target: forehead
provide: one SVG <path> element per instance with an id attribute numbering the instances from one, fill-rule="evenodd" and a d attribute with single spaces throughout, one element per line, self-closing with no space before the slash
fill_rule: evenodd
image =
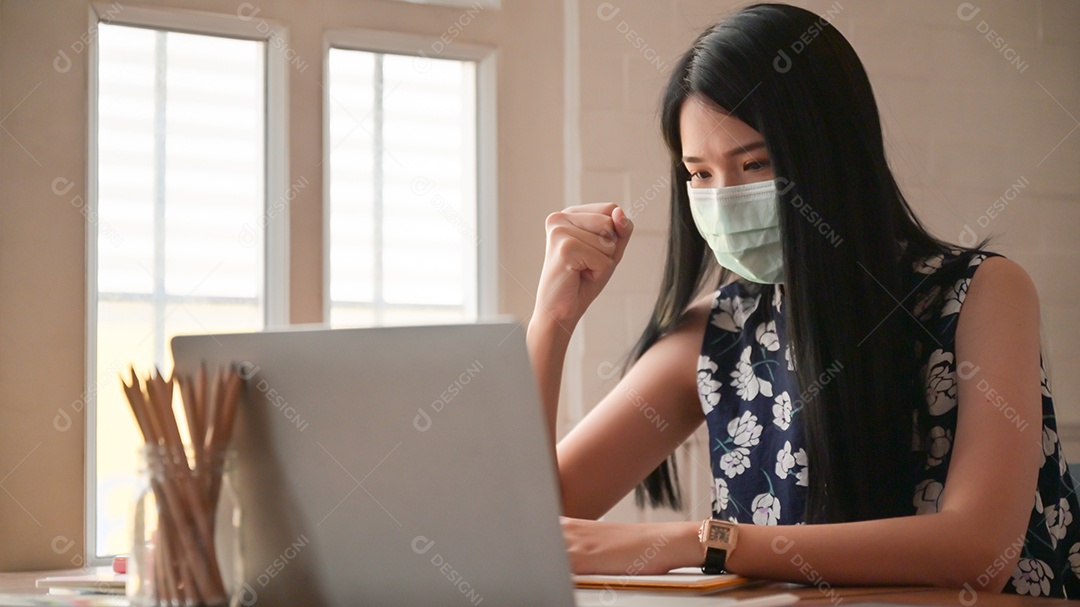
<path id="1" fill-rule="evenodd" d="M 683 155 L 688 157 L 713 158 L 740 151 L 743 146 L 762 139 L 761 134 L 736 117 L 718 109 L 710 102 L 697 93 L 687 98 L 680 111 L 680 133 Z"/>

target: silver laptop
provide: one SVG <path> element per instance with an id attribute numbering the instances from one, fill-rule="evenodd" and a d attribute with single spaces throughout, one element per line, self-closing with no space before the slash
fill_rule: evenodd
<path id="1" fill-rule="evenodd" d="M 202 360 L 212 367 L 237 362 L 247 377 L 245 397 L 237 419 L 235 483 L 243 508 L 245 568 L 241 604 L 354 606 L 361 605 L 574 605 L 574 595 L 558 515 L 560 511 L 553 459 L 520 325 L 510 322 L 481 324 L 336 330 L 307 330 L 175 337 L 171 342 L 177 372 L 190 374 Z"/>

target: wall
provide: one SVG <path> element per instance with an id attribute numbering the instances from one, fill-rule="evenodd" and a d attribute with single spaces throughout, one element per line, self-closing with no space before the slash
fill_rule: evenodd
<path id="1" fill-rule="evenodd" d="M 792 2 L 821 14 L 832 12 L 833 22 L 857 50 L 869 73 L 882 114 L 890 162 L 914 209 L 936 235 L 957 243 L 997 234 L 992 248 L 1023 264 L 1038 287 L 1061 434 L 1072 462 L 1080 462 L 1080 332 L 1075 319 L 1080 311 L 1080 239 L 1080 105 L 1080 40 L 1073 34 L 1080 23 L 1080 1 L 813 0 Z M 645 324 L 659 285 L 667 211 L 667 155 L 661 146 L 657 114 L 659 94 L 674 60 L 710 22 L 751 2 L 695 0 L 571 0 L 568 28 L 580 31 L 567 53 L 579 56 L 580 73 L 567 92 L 580 116 L 580 162 L 567 173 L 570 180 L 578 179 L 581 201 L 615 200 L 630 209 L 637 228 L 619 270 L 581 322 L 576 352 L 581 365 L 563 422 L 564 430 L 614 386 L 611 365 L 620 361 Z M 638 513 L 628 498 L 607 518 L 626 520 L 694 519 L 707 517 L 710 505 L 707 438 L 703 428 L 679 453 L 690 513 Z M 986 39 L 993 29 L 1002 43 Z"/>
<path id="2" fill-rule="evenodd" d="M 1080 133 L 1080 42 L 1069 33 L 1080 23 L 1080 3 L 1069 1 L 817 0 L 797 3 L 821 12 L 838 5 L 835 24 L 847 35 L 867 66 L 882 109 L 891 161 L 916 210 L 941 237 L 957 240 L 968 225 L 979 235 L 1000 234 L 996 247 L 1026 266 L 1039 288 L 1062 433 L 1073 461 L 1080 461 L 1080 374 L 1080 325 L 1070 322 L 1080 308 L 1080 275 L 1074 268 L 1080 249 Z M 705 25 L 741 2 L 697 0 L 505 0 L 502 9 L 484 11 L 461 33 L 460 40 L 499 48 L 500 310 L 523 317 L 530 312 L 543 254 L 543 219 L 549 212 L 580 201 L 615 200 L 631 210 L 638 228 L 621 268 L 580 325 L 568 365 L 561 425 L 563 432 L 614 385 L 610 374 L 644 324 L 658 285 L 666 217 L 666 160 L 655 119 L 658 94 L 673 60 Z M 0 570 L 68 566 L 82 553 L 83 418 L 71 406 L 83 397 L 85 219 L 71 199 L 86 186 L 86 54 L 75 55 L 72 70 L 59 74 L 52 65 L 59 49 L 70 49 L 88 29 L 87 0 L 0 0 L 0 225 L 0 536 Z M 312 67 L 291 77 L 289 157 L 294 180 L 304 175 L 311 183 L 291 205 L 291 319 L 296 322 L 320 321 L 322 261 L 320 52 L 325 24 L 441 35 L 463 11 L 379 0 L 260 1 L 261 16 L 289 25 L 291 46 Z M 680 453 L 692 518 L 704 517 L 709 505 L 707 451 L 700 434 Z M 171 0 L 145 3 L 230 13 L 239 1 Z M 681 518 L 677 513 L 640 514 L 625 500 L 609 518 L 627 520 Z M 993 28 L 1026 66 L 1019 70 L 982 32 Z M 59 176 L 79 184 L 67 197 L 56 196 L 49 185 Z M 72 411 L 71 428 L 61 432 L 53 426 L 58 410 Z M 996 200 L 1007 196 L 1007 206 L 991 218 Z"/>
<path id="3" fill-rule="evenodd" d="M 83 418 L 79 410 L 84 391 L 85 313 L 85 218 L 71 200 L 86 200 L 87 62 L 80 41 L 90 26 L 87 0 L 2 0 L 0 7 L 0 247 L 0 487 L 0 570 L 79 566 L 83 549 Z M 322 315 L 322 60 L 323 29 L 352 27 L 406 32 L 438 37 L 455 24 L 462 30 L 456 41 L 498 47 L 499 242 L 521 244 L 500 253 L 499 308 L 521 318 L 529 314 L 543 257 L 543 220 L 549 208 L 558 206 L 563 173 L 562 114 L 562 6 L 547 2 L 508 2 L 500 9 L 485 9 L 466 21 L 465 10 L 383 0 L 329 0 L 318 2 L 255 0 L 259 18 L 277 21 L 289 27 L 289 45 L 309 67 L 290 71 L 289 152 L 291 182 L 305 176 L 311 186 L 299 190 L 289 209 L 291 228 L 291 321 L 319 322 Z M 141 4 L 235 14 L 242 1 L 160 0 Z M 60 176 L 77 184 L 65 197 L 53 193 L 51 183 Z M 61 74 L 53 65 L 60 49 L 72 57 L 72 67 Z M 53 425 L 59 411 L 68 411 L 72 424 L 62 432 Z"/>

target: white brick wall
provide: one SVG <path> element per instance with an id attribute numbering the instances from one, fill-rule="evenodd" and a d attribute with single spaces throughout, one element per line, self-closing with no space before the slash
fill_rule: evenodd
<path id="1" fill-rule="evenodd" d="M 834 22 L 856 48 L 868 71 L 880 105 L 892 167 L 913 206 L 935 234 L 955 242 L 968 224 L 979 236 L 998 235 L 992 248 L 1017 260 L 1029 271 L 1039 289 L 1060 425 L 1072 461 L 1080 462 L 1080 325 L 1080 237 L 1080 39 L 1074 34 L 1080 23 L 1080 0 L 980 0 L 969 3 L 940 0 L 815 0 L 795 3 L 820 13 L 840 5 Z M 618 272 L 585 317 L 579 330 L 582 366 L 579 398 L 587 410 L 615 385 L 596 371 L 601 363 L 619 361 L 644 325 L 659 283 L 668 203 L 665 193 L 647 203 L 643 197 L 667 176 L 667 161 L 658 130 L 658 98 L 673 61 L 711 20 L 746 2 L 692 0 L 567 0 L 567 20 L 577 20 L 578 41 L 566 56 L 579 62 L 579 82 L 569 84 L 568 101 L 580 104 L 580 164 L 581 201 L 617 201 L 627 209 L 637 201 L 644 208 L 633 217 L 638 228 Z M 665 520 L 675 517 L 703 518 L 709 511 L 708 452 L 703 428 L 679 454 L 690 513 L 638 513 L 627 498 L 607 518 L 623 520 Z M 1028 183 L 1000 214 L 979 224 L 987 209 L 1021 178 Z M 992 28 L 1026 65 L 1021 71 L 984 36 Z M 640 43 L 626 39 L 632 29 Z M 576 420 L 564 415 L 564 427 Z"/>

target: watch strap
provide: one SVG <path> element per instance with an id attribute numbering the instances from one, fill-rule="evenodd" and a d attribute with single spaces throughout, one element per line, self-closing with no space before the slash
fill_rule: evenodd
<path id="1" fill-rule="evenodd" d="M 727 551 L 719 548 L 710 547 L 706 550 L 704 563 L 702 567 L 702 572 L 707 575 L 717 575 L 725 572 L 725 567 Z"/>

